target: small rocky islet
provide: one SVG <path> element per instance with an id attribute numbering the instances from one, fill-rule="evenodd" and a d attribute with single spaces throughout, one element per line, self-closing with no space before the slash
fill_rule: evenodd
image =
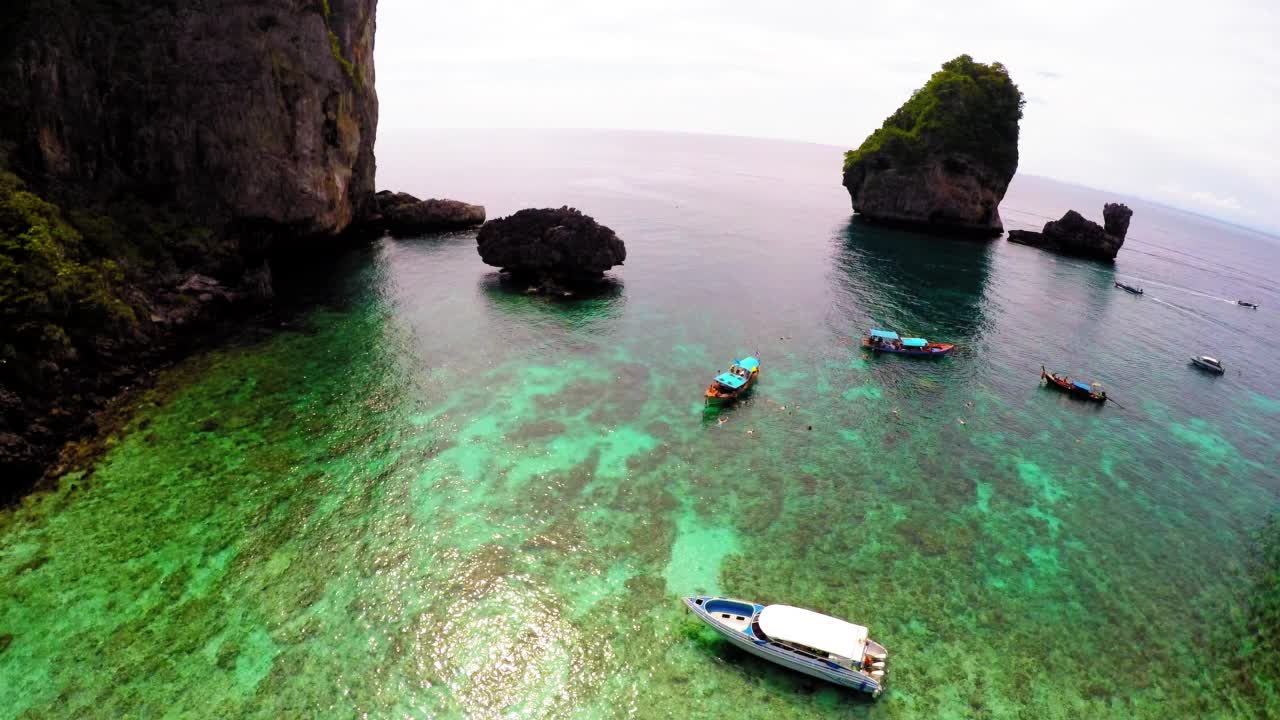
<path id="1" fill-rule="evenodd" d="M 485 223 L 477 234 L 477 249 L 483 262 L 498 268 L 515 279 L 529 283 L 532 290 L 571 294 L 574 289 L 598 283 L 608 269 L 623 264 L 626 257 L 625 243 L 609 228 L 600 224 L 577 209 L 565 206 L 558 209 L 524 209 L 510 216 Z"/>
<path id="2" fill-rule="evenodd" d="M 1104 226 L 1083 217 L 1080 213 L 1070 209 L 1060 220 L 1047 222 L 1041 232 L 1013 230 L 1008 233 L 1008 241 L 1036 247 L 1066 255 L 1109 261 L 1114 260 L 1124 242 L 1133 212 L 1126 204 L 1108 203 L 1103 208 Z"/>

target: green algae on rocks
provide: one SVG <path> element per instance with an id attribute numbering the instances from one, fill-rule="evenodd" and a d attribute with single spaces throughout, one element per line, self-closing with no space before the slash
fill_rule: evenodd
<path id="1" fill-rule="evenodd" d="M 966 54 L 947 62 L 936 73 L 856 149 L 845 153 L 843 183 L 850 193 L 854 208 L 864 219 L 920 226 L 931 229 L 997 235 L 1004 229 L 997 208 L 1017 168 L 1019 123 L 1025 99 L 1001 63 L 979 64 Z"/>

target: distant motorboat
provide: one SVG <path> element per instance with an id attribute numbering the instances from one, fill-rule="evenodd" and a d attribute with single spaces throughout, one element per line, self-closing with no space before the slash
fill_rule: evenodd
<path id="1" fill-rule="evenodd" d="M 928 357 L 942 357 L 947 355 L 955 348 L 955 344 L 939 343 L 931 342 L 922 338 L 902 338 L 894 331 L 875 329 L 871 329 L 867 335 L 862 338 L 862 347 L 876 352 L 884 352 L 911 356 Z"/>
<path id="2" fill-rule="evenodd" d="M 1115 287 L 1123 289 L 1131 293 L 1141 295 L 1145 293 L 1143 289 L 1132 286 L 1116 281 L 1115 283 Z"/>
<path id="3" fill-rule="evenodd" d="M 805 609 L 784 605 L 763 605 L 734 599 L 706 596 L 683 597 L 686 606 L 704 622 L 738 648 L 774 663 L 835 684 L 870 693 L 874 698 L 882 694 L 887 656 L 886 648 L 867 638 L 868 628 Z"/>
<path id="4" fill-rule="evenodd" d="M 1258 304 L 1241 300 L 1236 300 L 1238 305 L 1253 309 L 1258 309 Z"/>
<path id="5" fill-rule="evenodd" d="M 1191 362 L 1202 369 L 1219 374 L 1225 373 L 1225 369 L 1219 360 L 1209 356 L 1199 356 L 1191 358 Z"/>

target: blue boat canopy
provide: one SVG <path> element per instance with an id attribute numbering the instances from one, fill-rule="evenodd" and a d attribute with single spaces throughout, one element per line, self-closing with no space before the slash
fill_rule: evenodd
<path id="1" fill-rule="evenodd" d="M 754 357 L 748 357 L 737 361 L 738 365 L 750 371 L 754 371 L 759 367 L 760 361 Z"/>
<path id="2" fill-rule="evenodd" d="M 923 348 L 928 344 L 927 340 L 920 338 L 904 338 L 901 342 L 904 347 L 919 348 Z"/>
<path id="3" fill-rule="evenodd" d="M 887 340 L 897 340 L 899 337 L 897 333 L 893 331 L 875 329 L 871 329 L 869 334 L 873 337 L 876 337 Z"/>
<path id="4" fill-rule="evenodd" d="M 1087 384 L 1077 381 L 1073 381 L 1073 385 L 1077 388 L 1081 389 L 1085 391 L 1092 392 L 1092 388 Z"/>
<path id="5" fill-rule="evenodd" d="M 737 389 L 741 387 L 745 384 L 746 380 L 730 373 L 722 373 L 715 378 L 715 381 L 732 389 Z"/>

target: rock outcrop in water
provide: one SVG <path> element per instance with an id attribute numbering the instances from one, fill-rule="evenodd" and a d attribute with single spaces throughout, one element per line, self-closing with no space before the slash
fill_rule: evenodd
<path id="1" fill-rule="evenodd" d="M 0 498 L 20 492 L 47 465 L 64 439 L 94 430 L 87 416 L 148 368 L 165 361 L 225 319 L 237 322 L 271 295 L 272 269 L 315 256 L 320 243 L 338 237 L 372 202 L 377 114 L 373 61 L 376 0 L 207 0 L 201 3 L 16 0 L 6 6 L 0 28 Z"/>
<path id="2" fill-rule="evenodd" d="M 1104 207 L 1104 226 L 1100 225 L 1083 217 L 1077 211 L 1069 210 L 1060 220 L 1047 222 L 1041 232 L 1015 230 L 1008 232 L 1008 239 L 1012 242 L 1028 245 L 1067 255 L 1110 261 L 1114 259 L 1122 246 L 1129 226 L 1132 210 L 1123 204 L 1108 203 Z"/>
<path id="3" fill-rule="evenodd" d="M 524 209 L 508 217 L 489 221 L 482 226 L 477 235 L 477 249 L 483 261 L 517 277 L 527 279 L 546 289 L 572 288 L 599 281 L 607 270 L 623 263 L 626 257 L 625 244 L 611 229 L 597 223 L 590 217 L 573 208 L 563 207 L 559 209 Z"/>
<path id="4" fill-rule="evenodd" d="M 850 193 L 853 207 L 861 219 L 966 235 L 997 236 L 1004 230 L 998 207 L 1018 165 L 1018 135 L 1023 103 L 1022 95 L 1001 63 L 981 64 L 964 55 L 948 62 L 857 149 L 845 154 L 843 183 Z"/>
<path id="5" fill-rule="evenodd" d="M 371 213 L 360 221 L 360 232 L 367 235 L 386 233 L 398 237 L 404 237 L 442 231 L 461 229 L 482 224 L 486 219 L 485 207 L 447 199 L 435 199 L 421 200 L 411 194 L 399 192 L 382 191 L 375 194 Z"/>

